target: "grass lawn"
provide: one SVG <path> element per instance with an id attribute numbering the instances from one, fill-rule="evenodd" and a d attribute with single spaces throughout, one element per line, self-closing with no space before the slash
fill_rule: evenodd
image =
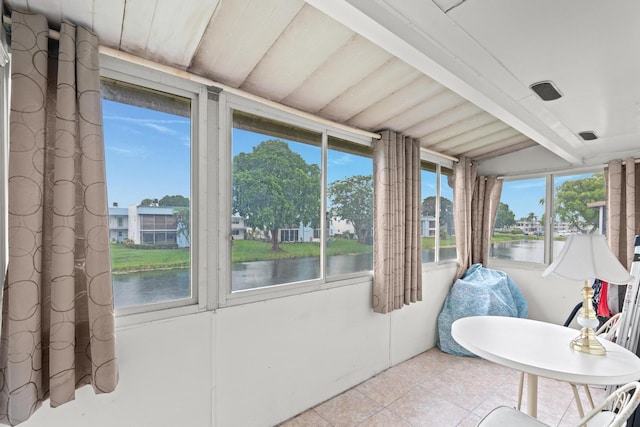
<path id="1" fill-rule="evenodd" d="M 111 244 L 112 270 L 114 274 L 121 273 L 159 269 L 186 268 L 190 266 L 190 251 L 186 249 L 133 249 L 127 248 L 120 244 Z M 280 243 L 281 252 L 271 252 L 271 243 L 267 242 L 244 240 L 235 240 L 233 244 L 232 255 L 232 262 L 238 262 L 319 256 L 320 252 L 320 243 Z M 356 240 L 340 239 L 334 239 L 327 244 L 327 254 L 329 255 L 371 253 L 374 248 L 370 245 L 359 244 Z"/>
<path id="2" fill-rule="evenodd" d="M 120 244 L 111 244 L 112 269 L 113 273 L 121 273 L 139 271 L 160 269 L 187 268 L 190 264 L 190 253 L 189 249 L 165 249 L 151 250 L 131 249 L 127 248 Z"/>
<path id="3" fill-rule="evenodd" d="M 275 252 L 271 251 L 271 243 L 258 241 L 246 240 L 236 240 L 233 242 L 232 255 L 232 262 L 243 262 L 261 260 L 267 260 L 304 257 L 319 256 L 320 252 L 320 243 L 280 243 L 281 252 Z M 355 240 L 343 239 L 335 239 L 328 242 L 327 249 L 328 256 L 335 255 L 369 253 L 373 251 L 373 246 L 370 245 L 360 244 Z"/>

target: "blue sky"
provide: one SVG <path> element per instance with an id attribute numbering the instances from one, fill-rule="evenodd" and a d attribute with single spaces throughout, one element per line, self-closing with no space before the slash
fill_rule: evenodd
<path id="1" fill-rule="evenodd" d="M 110 206 L 116 201 L 121 208 L 137 203 L 146 198 L 161 198 L 166 195 L 182 195 L 190 198 L 190 119 L 183 117 L 110 101 L 103 100 L 103 113 L 108 200 Z"/>
<path id="2" fill-rule="evenodd" d="M 166 195 L 182 195 L 190 198 L 190 120 L 187 118 L 111 101 L 103 100 L 103 107 L 108 198 L 110 207 L 114 201 L 121 207 L 137 204 L 145 198 L 161 198 Z M 540 218 L 544 212 L 544 206 L 538 204 L 545 194 L 545 178 L 504 182 L 501 201 L 507 203 L 518 220 L 533 212 Z M 371 162 L 353 155 L 331 150 L 328 156 L 328 183 L 354 175 L 368 175 L 372 173 Z M 233 135 L 233 156 L 242 151 L 250 151 L 252 147 L 273 137 L 234 128 Z M 320 164 L 320 148 L 306 144 L 289 142 L 292 149 L 300 154 L 309 163 Z M 435 194 L 435 177 L 431 174 L 423 174 L 422 198 Z M 442 186 L 443 196 L 453 200 L 452 189 L 446 185 L 446 177 Z M 590 176 L 590 174 L 557 178 L 555 182 L 556 187 L 566 180 Z"/>

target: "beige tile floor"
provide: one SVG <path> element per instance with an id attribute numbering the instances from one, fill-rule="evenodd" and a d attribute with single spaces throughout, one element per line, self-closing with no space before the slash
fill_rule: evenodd
<path id="1" fill-rule="evenodd" d="M 352 426 L 403 427 L 433 426 L 438 427 L 458 426 L 462 427 L 475 426 L 483 416 L 495 407 L 501 405 L 516 406 L 519 377 L 519 372 L 478 358 L 452 356 L 434 348 L 377 375 L 349 390 L 300 414 L 284 423 L 279 427 L 321 427 L 325 426 L 346 427 Z M 538 397 L 538 418 L 552 426 L 569 426 L 579 419 L 578 413 L 570 386 L 565 383 L 540 377 Z M 604 389 L 591 387 L 593 398 L 597 402 L 604 398 Z M 589 405 L 583 395 L 583 404 L 587 409 Z M 526 410 L 525 402 L 522 410 Z"/>

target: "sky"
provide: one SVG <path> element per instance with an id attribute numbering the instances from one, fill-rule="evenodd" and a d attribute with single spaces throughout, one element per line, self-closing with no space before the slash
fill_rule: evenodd
<path id="1" fill-rule="evenodd" d="M 119 207 L 127 207 L 133 204 L 139 204 L 144 198 L 159 199 L 166 195 L 181 195 L 190 198 L 190 119 L 111 101 L 103 100 L 103 114 L 108 200 L 111 207 L 115 201 Z"/>
<path id="2" fill-rule="evenodd" d="M 121 207 L 138 204 L 145 198 L 159 199 L 166 195 L 181 195 L 190 198 L 190 120 L 187 118 L 111 101 L 103 100 L 103 108 L 108 199 L 111 207 L 115 201 Z M 508 204 L 518 220 L 533 211 L 539 219 L 544 212 L 544 207 L 538 203 L 545 195 L 545 178 L 503 182 L 501 201 Z M 371 161 L 351 154 L 330 150 L 328 157 L 328 183 L 354 175 L 370 175 L 372 171 Z M 273 137 L 240 129 L 233 129 L 232 155 L 250 151 L 252 147 Z M 320 164 L 320 147 L 288 141 L 293 151 L 297 152 L 309 163 Z M 423 172 L 422 189 L 422 199 L 435 194 L 435 178 L 433 174 Z M 576 179 L 591 175 L 587 174 L 567 177 L 556 177 L 554 185 L 559 186 L 568 179 Z M 442 195 L 452 200 L 452 190 L 443 178 Z"/>
<path id="3" fill-rule="evenodd" d="M 528 216 L 530 212 L 534 212 L 539 220 L 543 216 L 545 207 L 538 202 L 545 197 L 545 177 L 539 178 L 503 182 L 501 201 L 509 205 L 510 210 L 514 212 L 516 220 Z M 579 174 L 581 175 L 559 176 L 554 177 L 554 185 L 556 188 L 569 180 L 579 179 L 591 176 L 593 174 Z"/>

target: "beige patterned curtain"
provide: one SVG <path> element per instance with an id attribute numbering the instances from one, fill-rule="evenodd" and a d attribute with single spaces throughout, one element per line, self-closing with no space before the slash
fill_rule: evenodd
<path id="1" fill-rule="evenodd" d="M 611 249 L 623 266 L 630 269 L 634 254 L 634 241 L 635 235 L 640 234 L 640 193 L 640 173 L 639 166 L 632 157 L 624 161 L 620 160 L 610 161 L 605 169 L 605 174 L 607 197 L 607 233 L 609 245 Z M 624 299 L 625 286 L 616 286 L 609 293 L 609 307 L 614 313 L 621 308 L 620 302 Z M 614 299 L 618 295 L 618 300 Z"/>
<path id="2" fill-rule="evenodd" d="M 419 142 L 391 131 L 383 131 L 380 140 L 374 141 L 374 271 L 373 306 L 374 312 L 385 313 L 401 308 L 403 305 L 422 300 L 422 263 L 420 203 L 420 157 Z"/>
<path id="3" fill-rule="evenodd" d="M 12 17 L 12 93 L 10 119 L 9 181 L 8 185 L 9 263 L 3 292 L 2 325 L 0 348 L 0 422 L 13 426 L 25 420 L 49 397 L 53 408 L 74 399 L 75 388 L 91 383 L 96 393 L 114 391 L 118 377 L 115 359 L 114 321 L 109 249 L 102 121 L 97 37 L 86 30 L 66 23 L 62 25 L 59 43 L 48 39 L 47 21 L 43 16 L 13 12 Z"/>
<path id="4" fill-rule="evenodd" d="M 479 263 L 486 265 L 489 253 L 490 241 L 494 226 L 502 188 L 502 181 L 495 176 L 477 176 L 477 167 L 467 158 L 463 157 L 454 166 L 454 218 L 456 234 L 457 268 L 455 279 L 460 278 L 472 264 Z"/>

